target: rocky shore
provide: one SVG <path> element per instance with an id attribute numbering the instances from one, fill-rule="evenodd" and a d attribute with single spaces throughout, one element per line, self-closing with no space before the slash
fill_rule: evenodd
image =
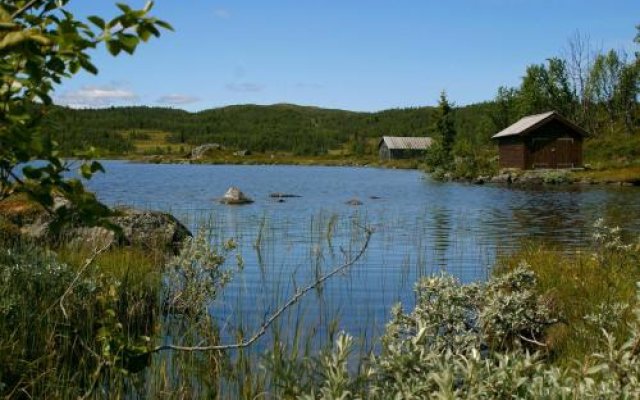
<path id="1" fill-rule="evenodd" d="M 0 231 L 4 239 L 24 239 L 42 243 L 50 243 L 63 242 L 76 245 L 86 245 L 94 247 L 115 246 L 137 246 L 152 250 L 163 250 L 169 252 L 176 253 L 185 239 L 192 236 L 191 232 L 177 219 L 172 215 L 165 212 L 149 210 L 143 210 L 127 207 L 121 207 L 111 210 L 111 215 L 105 218 L 96 226 L 90 226 L 80 221 L 66 223 L 59 228 L 55 226 L 56 220 L 56 212 L 61 208 L 70 208 L 70 204 L 65 199 L 57 199 L 52 212 L 23 196 L 16 196 L 0 202 Z"/>

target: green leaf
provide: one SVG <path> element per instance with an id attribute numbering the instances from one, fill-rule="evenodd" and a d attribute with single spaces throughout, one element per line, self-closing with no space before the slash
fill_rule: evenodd
<path id="1" fill-rule="evenodd" d="M 132 12 L 132 9 L 127 5 L 123 3 L 117 3 L 116 5 L 123 13 L 127 14 Z"/>
<path id="2" fill-rule="evenodd" d="M 111 39 L 113 40 L 109 40 L 106 44 L 108 50 L 111 55 L 116 56 L 121 52 L 122 48 L 120 42 L 116 39 Z"/>
<path id="3" fill-rule="evenodd" d="M 106 25 L 105 21 L 101 18 L 97 16 L 90 16 L 89 15 L 88 20 L 101 29 L 105 29 Z"/>
<path id="4" fill-rule="evenodd" d="M 98 71 L 97 67 L 89 61 L 85 59 L 80 59 L 79 62 L 83 69 L 90 73 L 94 75 L 97 75 Z"/>
<path id="5" fill-rule="evenodd" d="M 39 179 L 42 175 L 42 170 L 40 169 L 29 166 L 25 166 L 27 167 L 24 167 L 22 173 L 23 171 L 24 176 L 28 178 L 29 179 L 35 179 L 33 180 Z"/>
<path id="6" fill-rule="evenodd" d="M 137 36 L 129 34 L 121 34 L 118 39 L 120 43 L 122 49 L 128 53 L 131 54 L 134 52 L 139 42 L 139 38 Z"/>
<path id="7" fill-rule="evenodd" d="M 158 20 L 156 20 L 155 23 L 158 26 L 165 29 L 172 31 L 174 31 L 174 28 L 168 23 L 164 21 Z"/>

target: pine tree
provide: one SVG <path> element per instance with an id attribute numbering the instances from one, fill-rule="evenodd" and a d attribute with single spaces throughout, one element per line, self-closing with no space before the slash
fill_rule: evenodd
<path id="1" fill-rule="evenodd" d="M 448 100 L 445 91 L 442 91 L 439 100 L 435 125 L 435 132 L 440 138 L 442 144 L 442 148 L 446 157 L 450 162 L 452 156 L 451 154 L 456 135 L 456 131 L 454 126 L 453 111 L 452 105 Z"/>

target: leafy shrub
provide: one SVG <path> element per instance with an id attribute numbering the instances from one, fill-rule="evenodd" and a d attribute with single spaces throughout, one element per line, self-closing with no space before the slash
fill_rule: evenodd
<path id="1" fill-rule="evenodd" d="M 551 327 L 561 323 L 563 316 L 552 310 L 544 296 L 538 294 L 536 275 L 528 264 L 522 263 L 511 271 L 495 277 L 485 284 L 462 285 L 453 278 L 445 275 L 422 279 L 416 286 L 416 306 L 412 312 L 405 314 L 400 306 L 395 307 L 383 338 L 381 355 L 370 357 L 368 366 L 355 375 L 346 375 L 344 356 L 348 354 L 351 340 L 343 335 L 338 338 L 333 357 L 325 358 L 330 365 L 323 365 L 323 369 L 337 372 L 323 376 L 324 381 L 318 383 L 320 391 L 312 390 L 306 399 L 354 399 L 358 398 L 387 399 L 520 398 L 524 399 L 589 398 L 639 398 L 640 391 L 640 283 L 633 305 L 618 303 L 604 304 L 582 317 L 599 330 L 602 351 L 596 351 L 563 367 L 553 364 L 547 351 L 546 335 Z M 618 229 L 605 227 L 600 221 L 596 227 L 606 232 L 594 236 L 604 247 L 618 253 L 640 250 L 621 243 Z M 613 326 L 606 314 L 621 315 L 631 306 L 635 317 L 627 325 L 624 337 L 618 339 L 606 329 Z M 355 385 L 360 380 L 366 380 L 366 384 Z M 589 340 L 598 341 L 598 337 L 592 335 Z M 609 273 L 605 268 L 600 273 Z"/>
<path id="2" fill-rule="evenodd" d="M 562 184 L 571 182 L 571 177 L 567 171 L 558 170 L 556 171 L 548 171 L 544 172 L 542 176 L 542 180 L 544 184 Z"/>

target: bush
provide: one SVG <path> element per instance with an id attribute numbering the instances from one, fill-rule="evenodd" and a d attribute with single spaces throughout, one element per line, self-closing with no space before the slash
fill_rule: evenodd
<path id="1" fill-rule="evenodd" d="M 545 290 L 550 282 L 540 283 L 534 269 L 521 261 L 515 268 L 501 272 L 484 284 L 462 285 L 453 278 L 445 275 L 423 279 L 416 285 L 416 307 L 407 314 L 398 305 L 382 339 L 382 350 L 380 356 L 371 356 L 366 366 L 350 376 L 346 371 L 344 357 L 349 354 L 352 340 L 344 334 L 339 337 L 331 357 L 327 357 L 323 370 L 334 372 L 324 375 L 317 385 L 320 389 L 311 391 L 306 399 L 365 398 L 377 399 L 472 398 L 490 399 L 497 398 L 547 399 L 564 398 L 639 398 L 640 389 L 640 284 L 636 288 L 636 299 L 628 298 L 624 302 L 594 303 L 579 315 L 564 315 L 563 310 L 574 311 L 568 308 L 554 306 Z M 626 257 L 637 261 L 640 245 L 634 247 L 621 242 L 618 229 L 605 227 L 599 222 L 594 236 L 596 252 L 606 248 L 605 260 L 594 258 L 594 267 L 598 269 L 601 278 L 611 273 L 611 260 L 616 260 L 616 268 L 625 268 L 638 275 L 637 265 L 617 264 Z M 558 325 L 567 325 L 569 329 L 580 331 L 585 326 L 576 322 L 581 320 L 593 327 L 588 336 L 591 352 L 564 365 L 554 364 L 549 333 Z M 614 335 L 607 329 L 615 329 L 626 309 L 633 310 L 633 315 L 620 336 Z M 556 270 L 556 276 L 569 273 L 563 270 Z M 573 293 L 574 300 L 580 301 L 580 294 Z"/>

